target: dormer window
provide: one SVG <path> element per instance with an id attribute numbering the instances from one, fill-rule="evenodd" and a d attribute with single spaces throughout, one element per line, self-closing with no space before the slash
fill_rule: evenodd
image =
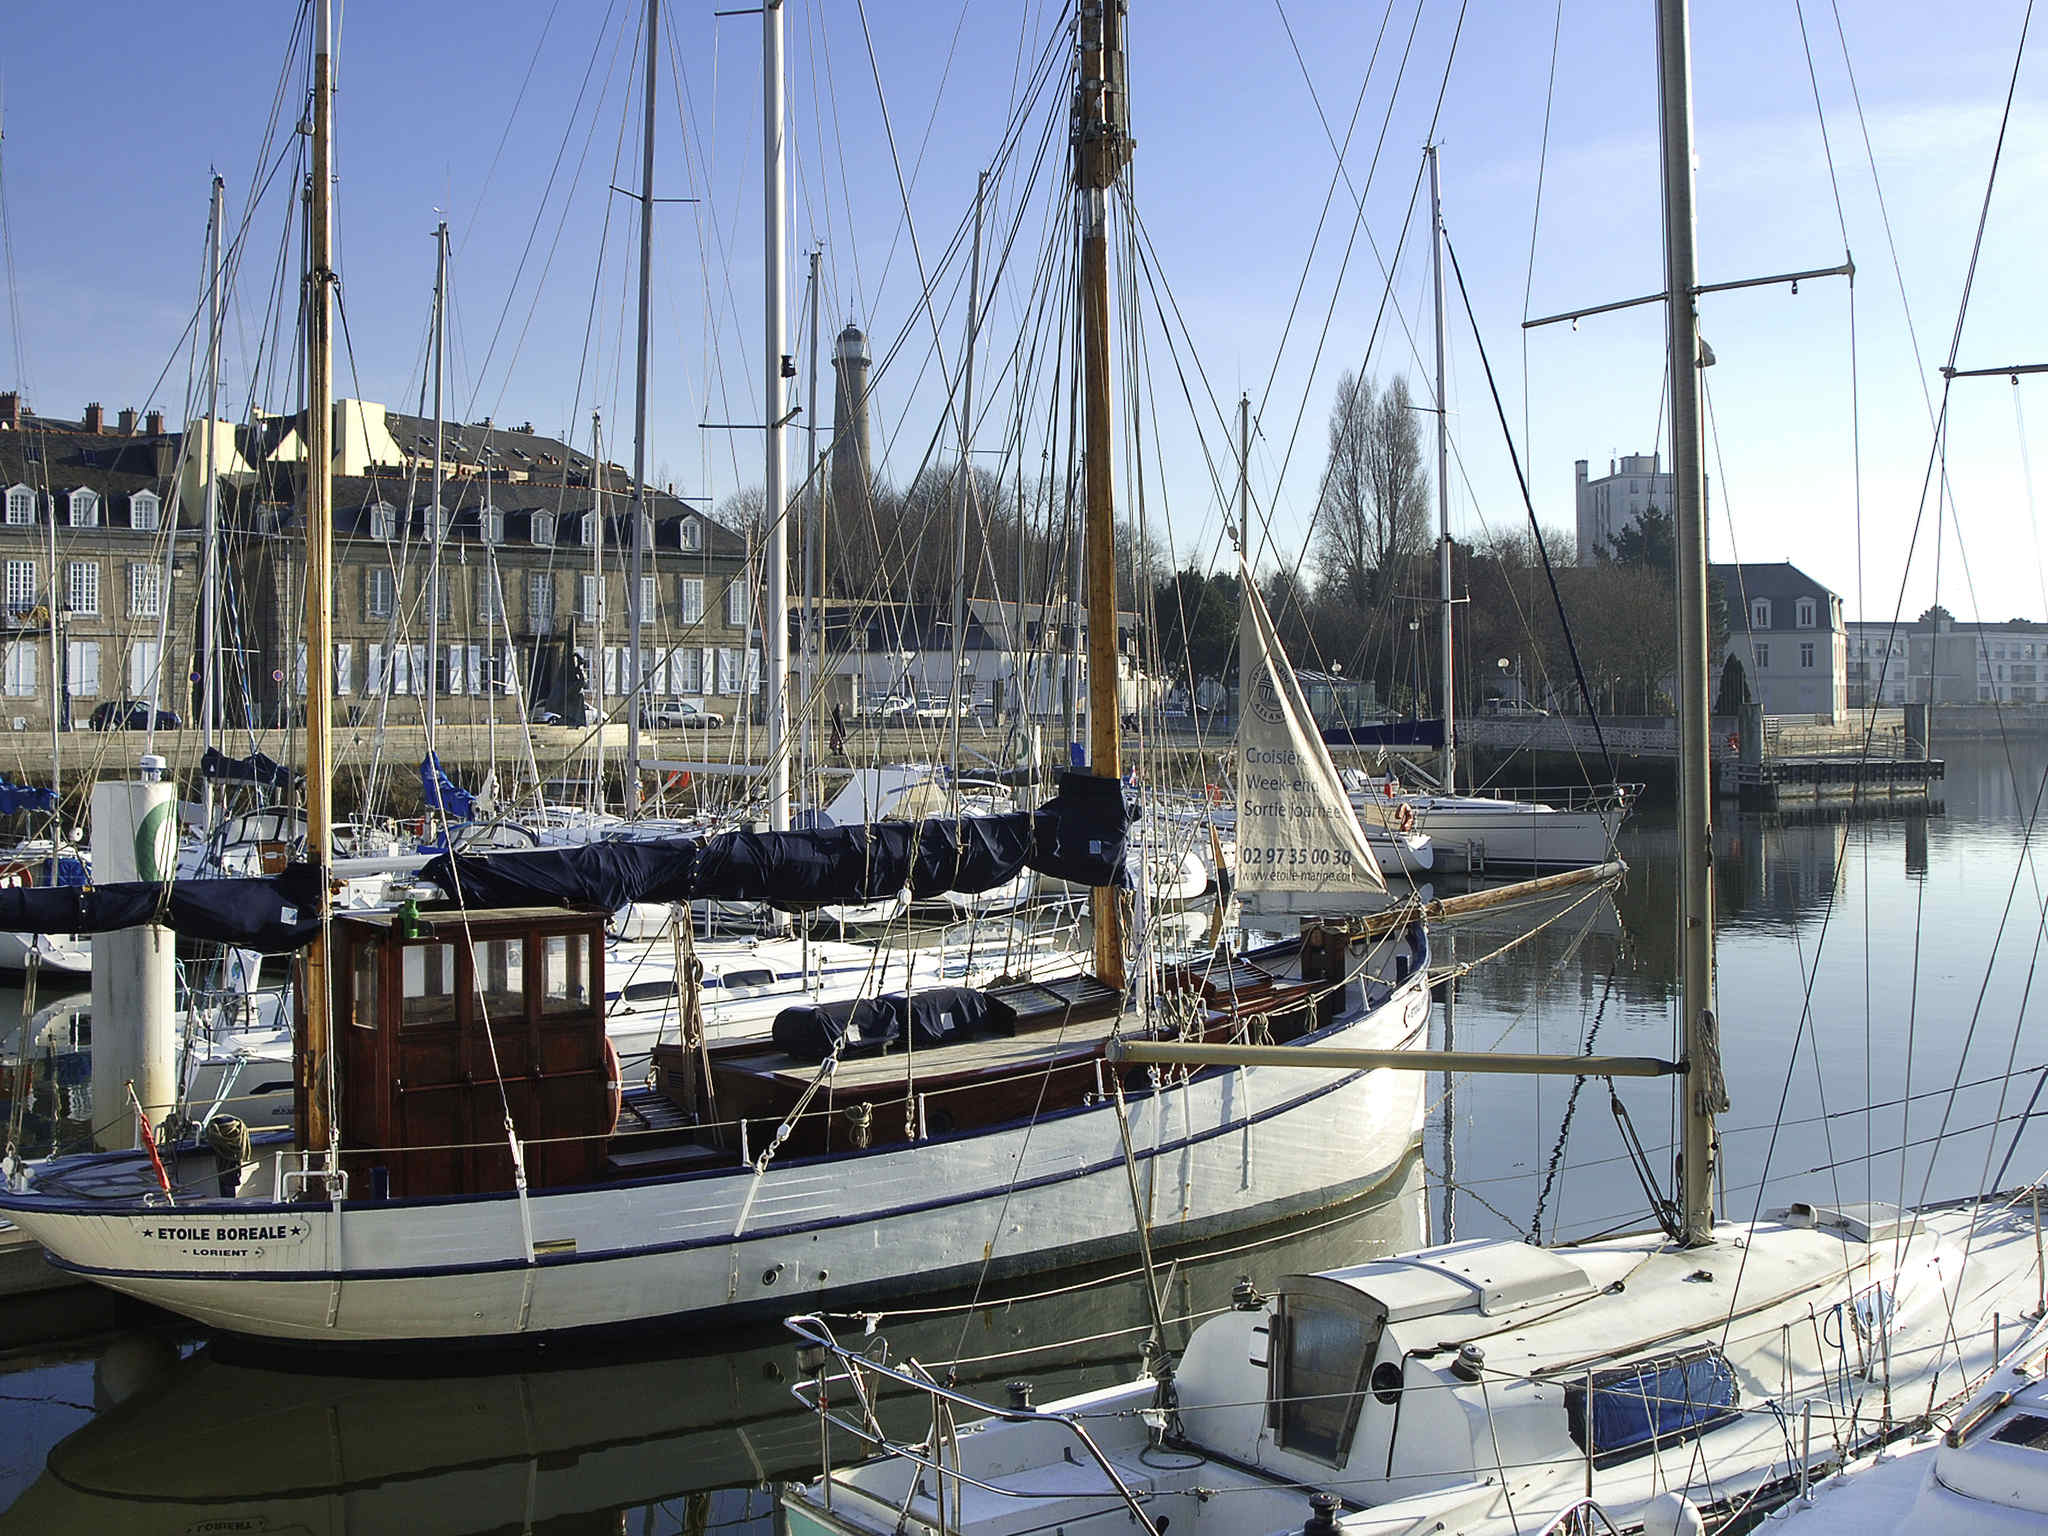
<path id="1" fill-rule="evenodd" d="M 381 501 L 369 507 L 369 534 L 372 539 L 383 541 L 393 541 L 397 536 L 397 511 L 393 505 Z"/>
<path id="2" fill-rule="evenodd" d="M 655 542 L 655 527 L 653 518 L 649 515 L 643 514 L 640 519 L 641 541 L 641 547 L 645 550 L 653 550 Z"/>
<path id="3" fill-rule="evenodd" d="M 437 541 L 445 541 L 452 527 L 453 517 L 451 512 L 445 508 L 438 505 L 425 509 L 422 515 L 423 525 L 431 537 Z"/>
<path id="4" fill-rule="evenodd" d="M 7 526 L 32 526 L 35 521 L 35 492 L 27 485 L 15 485 L 6 492 L 5 520 Z"/>
<path id="5" fill-rule="evenodd" d="M 486 509 L 481 515 L 480 525 L 483 542 L 490 545 L 499 545 L 504 542 L 505 532 L 505 516 L 502 512 L 492 509 Z"/>
<path id="6" fill-rule="evenodd" d="M 530 527 L 530 540 L 533 545 L 547 547 L 554 545 L 556 534 L 554 514 L 543 512 L 537 512 L 532 515 Z"/>
<path id="7" fill-rule="evenodd" d="M 1772 626 L 1772 604 L 1769 598 L 1757 598 L 1750 601 L 1750 625 L 1753 630 L 1769 630 Z"/>
<path id="8" fill-rule="evenodd" d="M 701 551 L 703 547 L 703 534 L 701 525 L 695 517 L 682 519 L 680 530 L 680 546 L 683 550 L 692 552 Z"/>
<path id="9" fill-rule="evenodd" d="M 131 528 L 138 531 L 154 531 L 158 529 L 161 521 L 160 500 L 154 492 L 143 490 L 131 494 L 129 502 Z"/>
<path id="10" fill-rule="evenodd" d="M 73 528 L 92 528 L 100 525 L 100 500 L 98 494 L 88 489 L 80 488 L 70 493 L 68 499 L 68 525 Z"/>
<path id="11" fill-rule="evenodd" d="M 595 544 L 598 528 L 598 515 L 594 512 L 583 514 L 579 521 L 579 542 L 586 547 Z"/>
<path id="12" fill-rule="evenodd" d="M 1816 626 L 1816 603 L 1812 597 L 1802 597 L 1796 601 L 1796 626 L 1801 629 L 1810 629 Z"/>

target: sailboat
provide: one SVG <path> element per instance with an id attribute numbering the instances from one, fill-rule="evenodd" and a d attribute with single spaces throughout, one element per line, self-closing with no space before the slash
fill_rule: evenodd
<path id="1" fill-rule="evenodd" d="M 1497 1057 L 1453 1050 L 1412 1055 L 1415 1067 L 1677 1079 L 1682 1152 L 1675 1200 L 1654 1193 L 1655 1228 L 1551 1249 L 1516 1240 L 1455 1241 L 1390 1259 L 1243 1286 L 1232 1311 L 1203 1324 L 1177 1359 L 1160 1356 L 1144 1379 L 1043 1406 L 990 1408 L 916 1373 L 860 1361 L 817 1315 L 793 1319 L 823 1433 L 875 1454 L 784 1495 L 793 1536 L 993 1536 L 993 1532 L 1206 1529 L 1366 1534 L 1691 1529 L 1756 1514 L 1803 1486 L 1815 1464 L 1863 1454 L 1934 1423 L 2000 1363 L 2003 1325 L 2036 1307 L 2047 1283 L 2037 1194 L 2024 1190 L 1920 1206 L 1794 1204 L 1747 1221 L 1716 1218 L 1717 1117 L 1726 1111 L 1715 1004 L 1704 511 L 1694 237 L 1689 28 L 1686 0 L 1660 0 L 1657 11 L 1680 654 L 1680 1057 Z M 859 1411 L 875 1392 L 905 1385 L 927 1393 L 932 1431 L 917 1443 L 892 1437 Z M 1248 1067 L 1270 1055 L 1264 1048 L 1131 1041 L 1119 1057 L 1133 1063 Z"/>
<path id="2" fill-rule="evenodd" d="M 1422 1129 L 1422 1079 L 1371 1065 L 1333 1077 L 1307 1063 L 1318 1049 L 1342 1044 L 1392 1059 L 1419 1045 L 1427 1026 L 1429 939 L 1421 923 L 1400 912 L 1370 927 L 1310 921 L 1296 937 L 1225 960 L 1165 967 L 1128 963 L 1122 875 L 1132 816 L 1119 765 L 1105 199 L 1130 146 L 1098 38 L 1082 167 L 1092 689 L 1090 762 L 1035 811 L 791 831 L 780 711 L 786 695 L 780 540 L 768 540 L 770 831 L 439 858 L 420 873 L 451 898 L 438 909 L 332 911 L 325 581 L 309 580 L 308 863 L 272 877 L 98 889 L 60 913 L 0 891 L 0 920 L 90 929 L 152 920 L 303 954 L 297 996 L 295 1137 L 257 1138 L 249 1150 L 156 1146 L 12 1169 L 0 1208 L 66 1269 L 222 1329 L 305 1344 L 494 1346 L 661 1321 L 694 1325 L 964 1287 L 1112 1256 L 1155 1251 L 1364 1199 L 1402 1163 Z M 1095 922 L 1092 973 L 981 989 L 932 987 L 777 1015 L 771 1040 L 714 1045 L 696 1031 L 654 1052 L 655 1084 L 625 1092 L 605 1034 L 606 916 L 631 901 L 764 900 L 787 906 L 998 888 L 1027 869 L 1088 884 Z M 1260 890 L 1335 913 L 1385 887 L 1267 626 L 1258 642 L 1267 749 L 1278 784 L 1248 785 L 1239 825 L 1270 824 Z M 328 570 L 330 0 L 316 0 L 308 260 L 308 570 Z M 769 394 L 780 383 L 781 8 L 763 9 L 768 115 Z M 1189 1071 L 1124 1068 L 1118 1053 L 1140 1040 L 1272 1042 L 1276 1064 Z M 779 422 L 768 429 L 770 506 L 781 505 Z"/>

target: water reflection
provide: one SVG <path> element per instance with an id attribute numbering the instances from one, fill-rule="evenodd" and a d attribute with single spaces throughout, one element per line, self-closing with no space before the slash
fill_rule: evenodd
<path id="1" fill-rule="evenodd" d="M 94 1363 L 95 1416 L 51 1446 L 41 1472 L 13 1504 L 11 1523 L 44 1533 L 329 1532 L 402 1529 L 413 1536 L 504 1530 L 699 1530 L 770 1515 L 762 1484 L 816 1472 L 818 1428 L 789 1395 L 794 1345 L 777 1329 L 727 1352 L 453 1376 L 377 1375 L 267 1368 L 248 1346 L 210 1345 L 185 1355 L 167 1339 L 126 1336 Z M 1006 1379 L 1032 1378 L 1042 1399 L 1127 1378 L 1137 1366 L 1148 1315 L 1136 1280 L 1127 1274 L 1034 1299 L 877 1320 L 872 1338 L 943 1371 L 950 1360 L 966 1390 L 999 1397 Z M 1234 1280 L 1357 1262 L 1427 1242 L 1422 1161 L 1416 1154 L 1376 1200 L 1314 1230 L 1237 1241 L 1228 1250 L 1172 1263 L 1161 1276 L 1177 1349 L 1195 1319 L 1226 1306 Z M 857 1336 L 863 1319 L 836 1324 Z M 33 1384 L 16 1377 L 10 1396 Z"/>

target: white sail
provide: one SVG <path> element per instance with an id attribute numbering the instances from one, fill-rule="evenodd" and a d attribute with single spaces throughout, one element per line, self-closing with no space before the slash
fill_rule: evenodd
<path id="1" fill-rule="evenodd" d="M 1256 915 L 1335 915 L 1378 903 L 1387 887 L 1253 580 L 1241 566 L 1239 759 L 1236 821 L 1238 888 L 1246 913 Z"/>

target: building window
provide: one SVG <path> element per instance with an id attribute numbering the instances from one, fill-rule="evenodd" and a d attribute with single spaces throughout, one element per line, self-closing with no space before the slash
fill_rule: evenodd
<path id="1" fill-rule="evenodd" d="M 530 572 L 528 582 L 528 606 L 529 628 L 534 635 L 547 635 L 553 632 L 555 605 L 555 587 L 551 572 Z"/>
<path id="2" fill-rule="evenodd" d="M 94 697 L 100 693 L 100 642 L 95 640 L 72 640 L 67 643 L 65 690 L 71 697 Z"/>
<path id="3" fill-rule="evenodd" d="M 682 550 L 690 552 L 702 551 L 703 545 L 703 534 L 701 525 L 696 518 L 690 517 L 682 520 L 680 528 L 680 546 Z"/>
<path id="4" fill-rule="evenodd" d="M 501 588 L 498 573 L 494 570 L 478 571 L 476 578 L 476 616 L 480 622 L 498 622 L 504 617 Z"/>
<path id="5" fill-rule="evenodd" d="M 35 642 L 27 637 L 19 637 L 6 647 L 4 692 L 11 697 L 33 697 L 37 694 L 38 652 Z"/>
<path id="6" fill-rule="evenodd" d="M 395 584 L 393 572 L 386 568 L 370 567 L 364 572 L 364 612 L 366 619 L 387 619 L 392 615 L 395 595 Z"/>
<path id="7" fill-rule="evenodd" d="M 586 547 L 593 545 L 597 536 L 598 518 L 595 512 L 583 514 L 579 521 L 579 542 Z"/>
<path id="8" fill-rule="evenodd" d="M 1816 622 L 1816 603 L 1812 597 L 1803 597 L 1797 600 L 1796 609 L 1796 624 L 1799 629 L 1814 629 Z"/>
<path id="9" fill-rule="evenodd" d="M 490 545 L 499 545 L 504 542 L 505 526 L 505 514 L 494 509 L 487 509 L 481 514 L 480 525 L 483 542 Z"/>
<path id="10" fill-rule="evenodd" d="M 96 561 L 73 561 L 68 564 L 66 595 L 67 606 L 72 613 L 84 616 L 98 616 L 100 611 L 100 567 Z"/>
<path id="11" fill-rule="evenodd" d="M 701 659 L 697 648 L 691 647 L 678 649 L 671 653 L 668 666 L 670 691 L 679 694 L 695 694 L 702 690 Z"/>
<path id="12" fill-rule="evenodd" d="M 551 547 L 555 544 L 555 519 L 552 513 L 537 512 L 531 515 L 530 526 L 530 541 L 534 546 Z"/>
<path id="13" fill-rule="evenodd" d="M 353 647 L 351 643 L 341 642 L 334 645 L 334 667 L 332 675 L 334 690 L 337 695 L 349 695 L 352 691 L 352 671 Z"/>
<path id="14" fill-rule="evenodd" d="M 580 577 L 577 616 L 585 621 L 596 620 L 599 616 L 600 585 L 598 576 L 585 572 Z"/>
<path id="15" fill-rule="evenodd" d="M 703 578 L 688 577 L 678 579 L 678 623 L 688 626 L 701 623 L 704 616 L 705 584 Z"/>
<path id="16" fill-rule="evenodd" d="M 1754 646 L 1755 664 L 1759 671 L 1767 670 L 1770 665 L 1770 651 L 1768 643 L 1759 643 Z"/>
<path id="17" fill-rule="evenodd" d="M 160 526 L 161 519 L 160 502 L 155 493 L 145 490 L 131 494 L 129 502 L 131 528 L 137 531 L 156 531 Z"/>
<path id="18" fill-rule="evenodd" d="M 7 526 L 30 526 L 35 522 L 35 492 L 27 486 L 17 485 L 7 490 L 5 519 Z"/>
<path id="19" fill-rule="evenodd" d="M 372 539 L 389 542 L 397 537 L 397 524 L 396 507 L 380 501 L 369 508 L 369 534 Z"/>
<path id="20" fill-rule="evenodd" d="M 1752 630 L 1769 630 L 1772 626 L 1772 607 L 1771 600 L 1764 598 L 1752 599 L 1750 606 L 1750 620 Z"/>
<path id="21" fill-rule="evenodd" d="M 35 562 L 28 560 L 8 560 L 6 564 L 6 604 L 9 611 L 16 614 L 28 612 L 37 605 L 37 571 Z"/>
<path id="22" fill-rule="evenodd" d="M 444 507 L 436 505 L 427 509 L 423 514 L 423 525 L 436 541 L 445 541 L 452 527 L 453 514 Z"/>
<path id="23" fill-rule="evenodd" d="M 741 579 L 735 578 L 726 588 L 726 619 L 729 626 L 744 629 L 749 621 L 749 595 L 747 587 Z"/>
<path id="24" fill-rule="evenodd" d="M 155 564 L 136 562 L 128 566 L 128 612 L 130 617 L 155 618 L 161 615 L 161 571 Z"/>
<path id="25" fill-rule="evenodd" d="M 1815 645 L 1811 642 L 1802 642 L 1800 646 L 1800 664 L 1803 669 L 1812 669 L 1815 664 Z"/>
<path id="26" fill-rule="evenodd" d="M 129 649 L 129 665 L 128 692 L 136 697 L 147 698 L 156 690 L 159 681 L 160 663 L 160 647 L 154 639 L 133 641 Z"/>
<path id="27" fill-rule="evenodd" d="M 91 528 L 99 526 L 100 519 L 99 512 L 100 503 L 97 493 L 81 488 L 70 493 L 68 500 L 68 523 L 71 528 Z"/>
<path id="28" fill-rule="evenodd" d="M 639 585 L 639 609 L 638 622 L 642 625 L 653 623 L 658 605 L 658 582 L 656 576 L 642 575 Z"/>

